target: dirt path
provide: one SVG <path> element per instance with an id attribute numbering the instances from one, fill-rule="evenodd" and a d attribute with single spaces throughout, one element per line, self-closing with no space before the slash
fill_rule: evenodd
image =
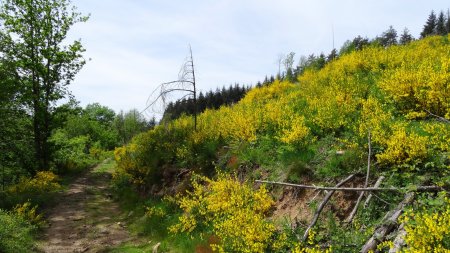
<path id="1" fill-rule="evenodd" d="M 70 186 L 68 190 L 61 196 L 57 205 L 48 212 L 49 227 L 43 231 L 42 238 L 38 245 L 39 252 L 53 253 L 84 252 L 106 252 L 114 246 L 130 240 L 130 236 L 123 223 L 118 205 L 110 199 L 110 195 L 108 192 L 108 183 L 110 179 L 110 173 L 105 172 L 99 173 L 95 168 L 76 179 Z"/>

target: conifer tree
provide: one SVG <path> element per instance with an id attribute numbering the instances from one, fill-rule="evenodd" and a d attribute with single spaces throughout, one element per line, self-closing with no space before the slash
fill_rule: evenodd
<path id="1" fill-rule="evenodd" d="M 414 39 L 410 33 L 408 28 L 405 27 L 402 34 L 400 38 L 400 44 L 404 45 L 407 44 L 413 40 L 414 40 Z"/>
<path id="2" fill-rule="evenodd" d="M 436 16 L 434 12 L 435 11 L 432 11 L 427 20 L 426 24 L 425 24 L 422 32 L 421 33 L 421 38 L 423 38 L 430 35 L 434 35 L 436 31 L 436 25 L 437 21 L 436 20 Z"/>
<path id="3" fill-rule="evenodd" d="M 444 13 L 441 11 L 439 14 L 436 24 L 436 34 L 439 35 L 445 35 L 447 34 L 446 27 L 446 22 Z"/>
<path id="4" fill-rule="evenodd" d="M 379 39 L 381 45 L 385 47 L 386 47 L 397 44 L 397 31 L 391 26 L 390 25 L 389 29 L 384 32 L 383 33 Z"/>

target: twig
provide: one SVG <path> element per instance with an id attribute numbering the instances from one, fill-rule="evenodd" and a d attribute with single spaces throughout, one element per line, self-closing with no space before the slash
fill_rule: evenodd
<path id="1" fill-rule="evenodd" d="M 390 203 L 380 197 L 374 193 L 371 193 L 372 197 L 373 196 L 385 204 L 390 205 L 393 203 Z"/>
<path id="2" fill-rule="evenodd" d="M 380 176 L 377 180 L 374 186 L 375 188 L 379 187 L 381 183 L 384 179 L 385 178 L 384 176 Z M 373 193 L 370 193 L 366 200 L 364 204 L 364 208 L 366 208 L 371 199 L 373 195 Z M 379 199 L 386 203 L 388 202 L 386 202 L 380 198 L 376 196 Z"/>
<path id="3" fill-rule="evenodd" d="M 449 123 L 450 123 L 450 120 L 447 119 L 438 115 L 434 114 L 428 110 L 426 109 L 424 109 L 426 112 L 432 116 L 433 116 L 444 122 Z"/>
<path id="4" fill-rule="evenodd" d="M 443 188 L 439 186 L 419 186 L 414 188 L 416 189 L 404 188 L 398 188 L 394 187 L 388 188 L 378 188 L 372 187 L 364 188 L 336 187 L 326 187 L 307 185 L 287 183 L 285 182 L 270 181 L 262 180 L 255 180 L 255 182 L 260 183 L 273 184 L 278 185 L 295 187 L 307 189 L 319 190 L 346 191 L 365 191 L 369 192 L 378 191 L 389 191 L 396 192 L 409 191 L 407 190 L 414 191 L 438 191 L 443 190 Z"/>
<path id="5" fill-rule="evenodd" d="M 328 192 L 319 206 L 315 213 L 310 225 L 308 227 L 305 232 L 303 236 L 303 241 L 307 241 L 306 240 L 308 237 L 309 233 L 312 228 L 316 223 L 321 212 L 331 197 L 335 191 L 333 190 L 329 192 Z M 350 180 L 356 175 L 352 174 L 337 184 L 336 187 L 338 187 L 344 184 Z"/>
<path id="6" fill-rule="evenodd" d="M 309 204 L 313 202 L 318 196 L 321 192 L 322 191 L 318 191 L 314 197 L 306 203 Z"/>

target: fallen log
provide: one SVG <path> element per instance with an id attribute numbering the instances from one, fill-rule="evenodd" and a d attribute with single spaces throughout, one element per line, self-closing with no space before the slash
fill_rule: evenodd
<path id="1" fill-rule="evenodd" d="M 400 252 L 401 248 L 405 246 L 405 240 L 406 232 L 404 228 L 403 224 L 399 227 L 397 235 L 393 242 L 393 246 L 389 251 L 389 253 L 393 253 Z"/>
<path id="2" fill-rule="evenodd" d="M 419 186 L 412 188 L 398 188 L 394 187 L 386 188 L 374 188 L 376 187 L 361 188 L 341 187 L 343 188 L 337 187 L 327 187 L 308 185 L 296 184 L 283 182 L 273 181 L 259 180 L 255 180 L 255 182 L 260 183 L 272 184 L 286 186 L 296 187 L 305 189 L 320 190 L 343 191 L 365 191 L 369 192 L 374 191 L 390 191 L 394 192 L 417 191 L 442 191 L 443 189 L 442 187 L 438 186 Z"/>
<path id="3" fill-rule="evenodd" d="M 399 217 L 402 213 L 405 206 L 412 202 L 414 198 L 414 193 L 410 192 L 405 195 L 404 200 L 393 210 L 389 211 L 383 218 L 383 224 L 377 228 L 372 236 L 365 244 L 361 249 L 360 253 L 367 253 L 374 250 L 379 243 L 383 241 L 386 237 L 397 225 L 397 221 Z"/>
<path id="4" fill-rule="evenodd" d="M 318 208 L 315 212 L 314 216 L 310 224 L 306 230 L 303 236 L 303 242 L 304 240 L 305 242 L 309 235 L 309 233 L 312 228 L 316 223 L 318 219 L 320 214 L 327 203 L 335 191 L 333 190 L 332 190 L 328 192 L 322 201 Z M 343 180 L 339 182 L 336 186 L 337 187 L 341 186 L 350 180 L 354 178 L 355 175 L 353 174 Z"/>

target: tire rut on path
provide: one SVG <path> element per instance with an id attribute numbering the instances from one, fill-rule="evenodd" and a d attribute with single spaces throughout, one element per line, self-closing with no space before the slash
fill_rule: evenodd
<path id="1" fill-rule="evenodd" d="M 53 253 L 94 252 L 108 252 L 108 249 L 132 239 L 124 225 L 120 210 L 118 204 L 113 201 L 108 193 L 108 183 L 110 179 L 110 173 L 95 173 L 93 169 L 75 180 L 64 194 L 60 196 L 55 207 L 48 211 L 48 218 L 49 226 L 43 231 L 41 240 L 38 244 L 38 252 Z"/>

